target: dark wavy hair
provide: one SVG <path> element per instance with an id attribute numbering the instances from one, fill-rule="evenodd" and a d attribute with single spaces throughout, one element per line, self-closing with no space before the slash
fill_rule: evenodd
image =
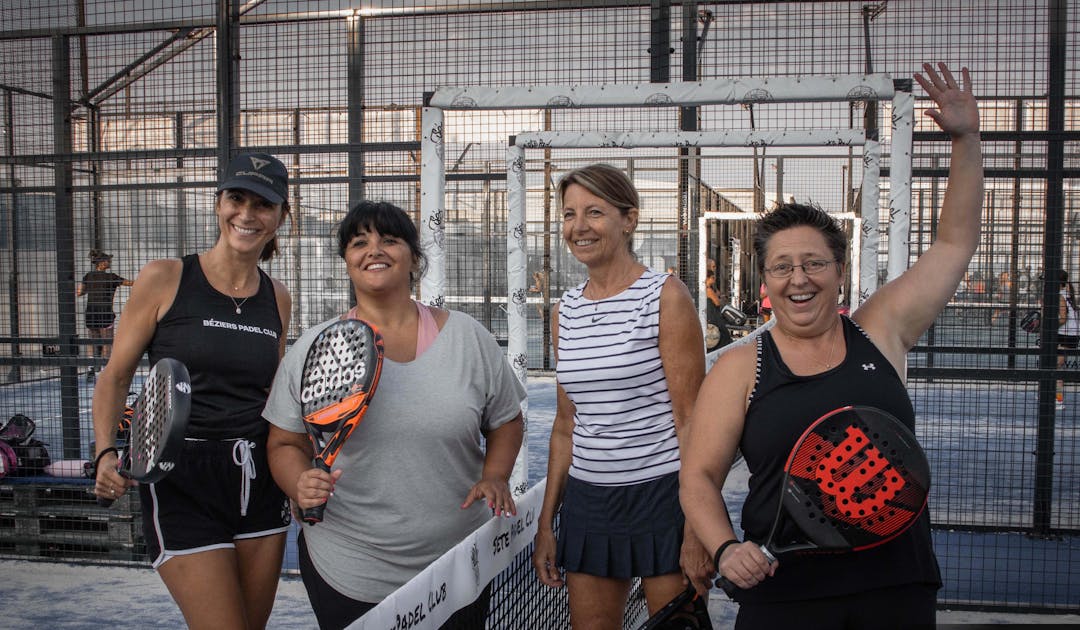
<path id="1" fill-rule="evenodd" d="M 279 252 L 278 237 L 276 234 L 272 239 L 265 244 L 260 256 L 260 261 L 267 261 L 273 258 Z M 282 215 L 282 222 L 290 218 L 291 208 L 289 202 L 286 200 L 281 203 Z"/>
<path id="2" fill-rule="evenodd" d="M 835 260 L 841 263 L 846 263 L 848 239 L 836 220 L 818 205 L 789 202 L 779 204 L 773 209 L 761 215 L 755 224 L 755 233 L 753 243 L 759 271 L 764 272 L 767 246 L 770 240 L 776 233 L 786 229 L 802 226 L 812 227 L 821 233 Z"/>
<path id="3" fill-rule="evenodd" d="M 338 254 L 343 258 L 350 241 L 361 232 L 370 231 L 402 239 L 408 246 L 413 256 L 417 261 L 421 275 L 426 268 L 427 260 L 422 248 L 418 231 L 412 220 L 404 210 L 390 202 L 362 200 L 353 206 L 339 224 L 337 231 Z"/>

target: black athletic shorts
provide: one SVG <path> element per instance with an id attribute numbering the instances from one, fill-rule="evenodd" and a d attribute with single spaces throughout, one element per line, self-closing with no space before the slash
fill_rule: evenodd
<path id="1" fill-rule="evenodd" d="M 937 585 L 910 584 L 872 590 L 848 595 L 807 600 L 776 602 L 741 603 L 734 630 L 752 630 L 760 628 L 798 628 L 802 630 L 830 630 L 841 628 L 856 630 L 932 630 L 935 626 Z"/>
<path id="2" fill-rule="evenodd" d="M 1059 347 L 1067 349 L 1078 349 L 1080 346 L 1080 336 L 1074 335 L 1058 334 L 1058 343 Z"/>
<path id="3" fill-rule="evenodd" d="M 88 329 L 106 329 L 113 326 L 115 319 L 115 315 L 111 310 L 107 311 L 88 311 L 85 314 L 85 324 Z"/>
<path id="4" fill-rule="evenodd" d="M 288 532 L 291 520 L 288 498 L 276 485 L 269 471 L 264 437 L 257 442 L 243 439 L 217 441 L 188 439 L 177 467 L 159 482 L 139 485 L 143 524 L 148 556 L 156 568 L 172 556 L 190 554 L 222 548 L 235 548 L 234 540 L 253 538 Z"/>

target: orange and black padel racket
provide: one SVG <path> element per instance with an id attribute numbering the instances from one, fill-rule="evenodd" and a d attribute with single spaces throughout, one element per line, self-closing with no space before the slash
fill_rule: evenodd
<path id="1" fill-rule="evenodd" d="M 812 424 L 797 441 L 788 458 L 776 513 L 769 535 L 760 548 L 771 564 L 779 555 L 793 551 L 816 550 L 832 552 L 855 552 L 884 544 L 906 531 L 925 509 L 930 485 L 930 471 L 928 461 L 914 434 L 890 413 L 872 407 L 848 406 L 827 413 Z M 722 575 L 715 583 L 730 596 L 740 589 Z M 776 540 L 779 531 L 785 531 L 786 540 Z"/>
<path id="2" fill-rule="evenodd" d="M 375 328 L 363 320 L 347 319 L 332 323 L 317 335 L 306 355 L 301 377 L 301 407 L 305 427 L 316 453 L 312 465 L 329 472 L 342 446 L 362 420 L 378 384 L 384 352 L 382 338 Z M 302 517 L 305 522 L 313 524 L 321 522 L 326 503 L 303 510 Z"/>

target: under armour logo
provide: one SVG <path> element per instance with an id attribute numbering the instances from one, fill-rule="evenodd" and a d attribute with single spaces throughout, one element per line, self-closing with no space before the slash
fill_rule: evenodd
<path id="1" fill-rule="evenodd" d="M 864 363 L 861 368 L 865 371 L 876 370 L 876 367 L 874 363 Z"/>
<path id="2" fill-rule="evenodd" d="M 265 160 L 254 156 L 250 156 L 251 163 L 253 168 L 257 171 L 261 169 L 270 163 L 269 160 Z"/>

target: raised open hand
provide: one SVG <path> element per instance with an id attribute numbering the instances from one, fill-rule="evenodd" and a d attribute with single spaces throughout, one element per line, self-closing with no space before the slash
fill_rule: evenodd
<path id="1" fill-rule="evenodd" d="M 930 63 L 923 63 L 925 78 L 920 72 L 913 75 L 916 81 L 937 104 L 937 108 L 929 109 L 924 112 L 944 131 L 955 137 L 979 132 L 979 114 L 975 98 L 972 93 L 969 72 L 966 67 L 961 69 L 962 86 L 958 85 L 953 75 L 945 64 L 938 62 L 939 73 Z"/>

